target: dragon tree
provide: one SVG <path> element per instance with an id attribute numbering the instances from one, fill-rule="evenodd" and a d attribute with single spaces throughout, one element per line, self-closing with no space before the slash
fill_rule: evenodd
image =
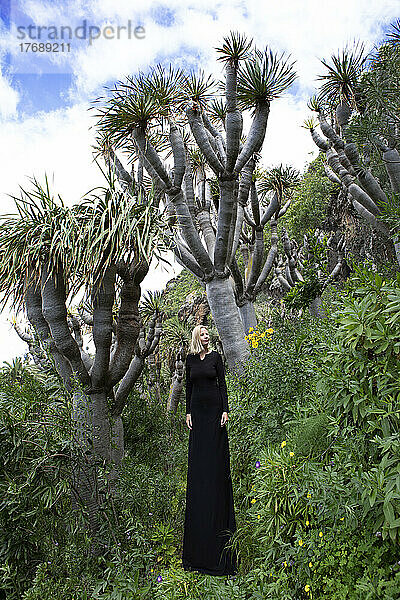
<path id="1" fill-rule="evenodd" d="M 72 420 L 73 435 L 86 457 L 85 462 L 75 461 L 72 468 L 72 501 L 74 506 L 83 505 L 88 512 L 90 530 L 95 539 L 99 526 L 98 467 L 105 466 L 108 489 L 113 491 L 124 450 L 122 419 L 121 415 L 130 391 L 138 377 L 145 356 L 154 351 L 160 336 L 160 323 L 155 319 L 149 321 L 147 335 L 140 318 L 138 306 L 141 294 L 141 284 L 148 271 L 152 256 L 164 260 L 158 252 L 166 249 L 163 226 L 149 196 L 142 202 L 133 203 L 131 195 L 121 190 L 109 175 L 108 186 L 89 194 L 84 200 L 70 208 L 66 207 L 60 197 L 54 199 L 47 181 L 43 187 L 34 178 L 32 191 L 21 190 L 21 198 L 14 197 L 18 213 L 2 216 L 0 224 L 0 290 L 3 306 L 9 301 L 17 314 L 24 312 L 31 326 L 31 332 L 18 332 L 28 344 L 38 366 L 43 369 L 51 363 L 72 398 L 73 410 Z M 88 353 L 83 342 L 83 325 L 89 326 L 95 351 Z M 73 306 L 83 297 L 90 309 L 80 311 Z M 93 548 L 98 548 L 95 540 Z"/>
<path id="2" fill-rule="evenodd" d="M 319 77 L 323 82 L 318 95 L 312 98 L 308 106 L 317 113 L 321 134 L 316 130 L 317 124 L 313 118 L 306 122 L 315 143 L 326 156 L 326 173 L 331 180 L 341 185 L 355 210 L 373 229 L 383 235 L 387 245 L 392 246 L 392 254 L 400 265 L 400 230 L 399 226 L 400 208 L 400 156 L 399 152 L 400 78 L 400 20 L 392 28 L 387 40 L 378 48 L 375 54 L 367 55 L 362 44 L 356 44 L 353 49 L 345 48 L 341 53 L 332 56 L 330 61 L 322 61 L 327 71 Z"/>
<path id="3" fill-rule="evenodd" d="M 115 85 L 110 97 L 98 100 L 98 130 L 104 135 L 115 156 L 118 150 L 128 153 L 130 160 L 138 163 L 137 173 L 144 168 L 162 198 L 162 209 L 170 221 L 175 219 L 177 226 L 173 242 L 173 250 L 178 260 L 204 283 L 210 307 L 229 367 L 240 373 L 249 354 L 244 327 L 236 301 L 233 286 L 233 274 L 237 269 L 236 256 L 243 224 L 245 207 L 248 202 L 257 155 L 261 152 L 266 133 L 271 101 L 279 97 L 292 84 L 296 77 L 293 66 L 288 57 L 274 53 L 267 47 L 262 51 L 244 36 L 232 32 L 216 52 L 225 69 L 225 81 L 217 83 L 202 72 L 187 74 L 170 66 L 169 71 L 159 65 L 145 74 L 141 72 Z M 214 229 L 207 209 L 196 215 L 195 184 L 190 157 L 192 151 L 199 151 L 218 183 L 218 195 L 211 198 L 218 218 Z M 252 111 L 251 124 L 247 136 L 243 136 L 243 111 Z M 226 112 L 222 128 L 215 123 L 213 116 L 222 109 Z M 278 215 L 281 207 L 276 205 L 272 214 Z"/>

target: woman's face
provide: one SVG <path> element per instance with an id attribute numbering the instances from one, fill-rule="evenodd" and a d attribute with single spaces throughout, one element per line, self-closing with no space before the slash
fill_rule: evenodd
<path id="1" fill-rule="evenodd" d="M 206 328 L 202 328 L 200 331 L 200 339 L 203 345 L 209 342 L 209 337 L 208 332 Z"/>

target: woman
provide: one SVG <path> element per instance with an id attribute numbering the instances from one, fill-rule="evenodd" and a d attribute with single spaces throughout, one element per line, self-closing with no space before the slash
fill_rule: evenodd
<path id="1" fill-rule="evenodd" d="M 236 527 L 231 476 L 228 437 L 225 425 L 228 420 L 228 398 L 223 363 L 219 353 L 209 348 L 209 337 L 207 327 L 197 326 L 193 329 L 190 350 L 186 360 L 186 423 L 190 430 L 189 439 L 187 485 L 182 564 L 184 569 L 212 575 L 235 575 L 237 568 L 237 558 L 234 550 L 225 547 Z"/>

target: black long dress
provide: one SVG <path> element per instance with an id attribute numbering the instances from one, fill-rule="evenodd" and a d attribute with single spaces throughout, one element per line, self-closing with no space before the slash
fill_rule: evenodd
<path id="1" fill-rule="evenodd" d="M 222 411 L 229 412 L 227 391 L 223 364 L 221 356 L 217 351 L 211 351 L 201 359 L 199 354 L 188 354 L 186 361 L 186 413 L 191 414 L 192 426 L 189 435 L 187 486 L 182 561 L 183 569 L 213 575 L 234 575 L 237 571 L 237 558 L 235 550 L 224 548 L 236 528 L 233 498 L 228 437 L 226 425 L 221 426 Z"/>

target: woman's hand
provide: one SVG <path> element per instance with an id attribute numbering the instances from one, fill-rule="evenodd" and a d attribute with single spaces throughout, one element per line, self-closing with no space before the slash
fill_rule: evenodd
<path id="1" fill-rule="evenodd" d="M 222 414 L 221 421 L 221 426 L 224 426 L 225 424 L 228 420 L 228 414 L 227 412 L 223 412 Z"/>
<path id="2" fill-rule="evenodd" d="M 186 417 L 186 423 L 189 429 L 192 429 L 192 425 L 191 414 L 187 414 Z"/>

